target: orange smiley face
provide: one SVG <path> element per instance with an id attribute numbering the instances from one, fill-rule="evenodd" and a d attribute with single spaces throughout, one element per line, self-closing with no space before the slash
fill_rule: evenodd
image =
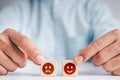
<path id="1" fill-rule="evenodd" d="M 71 63 L 67 63 L 66 65 L 65 63 L 64 69 L 65 73 L 69 75 L 71 75 L 75 73 L 76 69 L 76 68 L 75 64 Z"/>
<path id="2" fill-rule="evenodd" d="M 45 63 L 42 68 L 42 70 L 44 73 L 45 74 L 49 75 L 53 73 L 54 71 L 54 65 L 51 63 Z"/>

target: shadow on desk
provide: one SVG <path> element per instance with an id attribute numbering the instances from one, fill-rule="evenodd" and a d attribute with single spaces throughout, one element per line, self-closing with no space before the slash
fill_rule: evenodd
<path id="1" fill-rule="evenodd" d="M 85 72 L 80 72 L 79 71 L 78 76 L 114 76 L 112 75 L 109 73 L 110 74 L 105 74 L 104 72 L 104 74 L 99 72 L 98 74 L 96 71 L 91 72 L 93 71 L 88 71 L 90 72 L 86 71 L 83 71 Z M 9 73 L 8 76 L 31 76 L 36 77 L 41 75 L 39 74 L 35 73 L 37 74 L 33 73 L 26 73 L 28 72 L 24 73 L 26 72 L 22 73 L 16 73 L 18 72 L 14 73 Z M 57 76 L 62 76 L 62 74 L 57 74 Z"/>
<path id="2" fill-rule="evenodd" d="M 78 68 L 79 72 L 78 70 L 78 76 L 112 76 L 114 75 L 110 75 L 112 74 L 107 72 L 101 67 L 95 67 L 90 63 L 86 63 L 82 65 L 79 65 Z M 7 76 L 37 76 L 35 77 L 40 76 L 40 68 L 37 69 L 39 70 L 32 69 L 34 68 L 29 69 L 27 66 L 26 69 L 21 69 L 15 72 L 7 74 L 9 75 Z M 58 68 L 57 72 L 57 76 L 62 76 L 62 69 L 60 68 Z"/>

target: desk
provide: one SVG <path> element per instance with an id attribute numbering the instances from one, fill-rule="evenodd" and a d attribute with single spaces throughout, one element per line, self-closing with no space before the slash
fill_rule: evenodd
<path id="1" fill-rule="evenodd" d="M 28 64 L 25 68 L 21 69 L 17 69 L 15 72 L 11 73 L 10 73 L 6 76 L 0 76 L 0 80 L 120 80 L 120 76 L 114 76 L 109 73 L 105 72 L 102 67 L 95 67 L 90 63 L 86 63 L 79 66 L 79 76 L 75 77 L 64 77 L 63 78 L 62 73 L 61 69 L 62 71 L 61 64 L 59 67 L 57 71 L 58 72 L 56 77 L 41 77 L 40 74 L 40 70 L 39 66 L 33 64 L 34 63 L 28 62 L 31 64 Z M 32 63 L 33 66 L 31 66 Z"/>

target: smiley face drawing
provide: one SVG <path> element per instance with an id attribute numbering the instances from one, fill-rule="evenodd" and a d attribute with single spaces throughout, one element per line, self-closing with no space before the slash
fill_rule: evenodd
<path id="1" fill-rule="evenodd" d="M 76 69 L 76 68 L 75 64 L 71 63 L 67 63 L 66 65 L 65 63 L 64 69 L 65 73 L 69 75 L 71 75 L 75 73 Z"/>
<path id="2" fill-rule="evenodd" d="M 42 68 L 42 70 L 44 74 L 49 75 L 53 73 L 54 71 L 54 65 L 51 63 L 45 63 Z"/>

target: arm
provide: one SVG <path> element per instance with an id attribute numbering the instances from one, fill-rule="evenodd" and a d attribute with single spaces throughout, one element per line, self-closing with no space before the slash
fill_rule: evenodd
<path id="1" fill-rule="evenodd" d="M 0 38 L 0 75 L 3 75 L 9 73 L 7 72 L 12 72 L 16 70 L 19 66 L 19 68 L 23 68 L 26 64 L 26 62 L 28 58 L 36 64 L 40 65 L 44 59 L 43 55 L 41 53 L 28 37 L 25 36 L 20 33 L 21 31 L 21 18 L 22 16 L 20 11 L 20 7 L 17 3 L 16 5 L 14 5 L 10 7 L 5 8 L 0 11 L 0 33 L 1 31 Z"/>
<path id="2" fill-rule="evenodd" d="M 93 28 L 93 35 L 94 41 L 89 44 L 88 46 L 81 50 L 80 51 L 76 57 L 74 59 L 77 64 L 80 64 L 85 62 L 89 59 L 92 58 L 92 63 L 96 66 L 103 66 L 103 67 L 106 71 L 111 72 L 116 75 L 120 75 L 120 48 L 119 50 L 120 46 L 119 47 L 120 43 L 120 32 L 119 28 L 120 28 L 117 20 L 114 18 L 109 10 L 106 5 L 98 3 L 93 3 L 95 4 L 88 8 L 91 8 L 91 14 L 90 12 L 91 16 L 91 25 L 90 23 L 92 30 Z"/>

